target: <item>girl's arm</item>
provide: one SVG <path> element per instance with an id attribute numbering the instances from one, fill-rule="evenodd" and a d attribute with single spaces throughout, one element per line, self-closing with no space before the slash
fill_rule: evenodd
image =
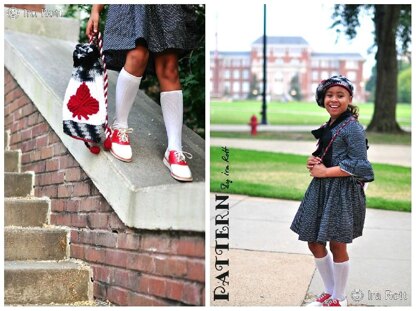
<path id="1" fill-rule="evenodd" d="M 321 164 L 315 165 L 314 166 L 310 171 L 311 175 L 311 176 L 319 178 L 341 177 L 347 177 L 352 175 L 347 172 L 343 170 L 342 170 L 340 166 L 330 167 L 328 168 L 324 166 L 326 165 Z"/>
<path id="2" fill-rule="evenodd" d="M 98 32 L 99 24 L 100 14 L 104 7 L 104 4 L 95 4 L 92 6 L 90 18 L 87 24 L 86 29 L 86 35 L 89 37 L 93 35 L 93 33 L 94 33 Z"/>

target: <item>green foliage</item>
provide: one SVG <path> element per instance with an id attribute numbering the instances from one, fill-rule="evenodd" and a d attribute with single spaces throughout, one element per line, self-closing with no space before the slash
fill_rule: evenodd
<path id="1" fill-rule="evenodd" d="M 398 100 L 402 102 L 409 103 L 410 105 L 411 101 L 411 69 L 410 67 L 400 72 L 398 76 Z"/>
<path id="2" fill-rule="evenodd" d="M 197 46 L 190 54 L 179 61 L 180 73 L 180 79 L 183 91 L 184 99 L 184 116 L 185 124 L 203 137 L 205 136 L 205 5 L 193 5 L 197 19 L 197 26 L 198 37 Z"/>
<path id="3" fill-rule="evenodd" d="M 180 80 L 183 89 L 184 101 L 184 123 L 204 138 L 205 134 L 205 41 L 205 5 L 192 5 L 197 17 L 197 31 L 198 33 L 197 46 L 193 51 L 181 58 L 179 62 Z M 79 41 L 83 42 L 89 41 L 85 34 L 86 26 L 89 18 L 92 5 L 72 5 L 66 5 L 64 16 L 69 17 L 77 18 L 81 21 Z M 147 95 L 157 102 L 159 102 L 159 94 L 160 88 L 156 77 L 152 75 L 147 75 L 141 84 L 141 88 L 145 91 Z M 105 5 L 103 11 L 100 15 L 100 29 L 103 35 L 106 17 L 109 5 Z"/>
<path id="4" fill-rule="evenodd" d="M 79 42 L 88 42 L 88 39 L 85 33 L 87 24 L 90 16 L 92 5 L 82 4 L 79 5 L 75 4 L 65 5 L 65 9 L 64 16 L 67 17 L 76 18 L 80 20 L 80 25 Z M 106 5 L 100 15 L 99 28 L 103 36 L 105 24 L 108 8 Z"/>
<path id="5" fill-rule="evenodd" d="M 334 21 L 331 27 L 339 34 L 343 33 L 342 28 L 349 39 L 354 39 L 357 33 L 357 29 L 360 25 L 360 13 L 364 12 L 368 14 L 373 14 L 374 8 L 375 5 L 365 4 L 354 5 L 348 4 L 336 4 L 334 7 L 334 12 L 332 16 Z M 400 16 L 396 34 L 398 39 L 401 43 L 401 49 L 400 54 L 406 54 L 411 43 L 411 5 L 400 5 Z"/>

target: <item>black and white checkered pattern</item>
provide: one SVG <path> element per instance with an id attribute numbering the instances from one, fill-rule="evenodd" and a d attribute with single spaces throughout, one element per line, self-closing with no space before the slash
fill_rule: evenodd
<path id="1" fill-rule="evenodd" d="M 69 120 L 64 120 L 63 125 L 64 133 L 74 138 L 83 140 L 84 141 L 94 143 L 100 143 L 104 141 L 105 137 L 104 131 L 105 129 L 103 125 L 93 125 L 84 123 L 76 122 Z"/>

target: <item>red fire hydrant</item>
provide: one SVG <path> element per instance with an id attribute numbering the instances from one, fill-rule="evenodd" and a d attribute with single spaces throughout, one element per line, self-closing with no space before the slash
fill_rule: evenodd
<path id="1" fill-rule="evenodd" d="M 250 123 L 249 124 L 251 128 L 251 135 L 254 136 L 257 134 L 257 130 L 258 122 L 256 115 L 253 115 L 250 120 Z"/>

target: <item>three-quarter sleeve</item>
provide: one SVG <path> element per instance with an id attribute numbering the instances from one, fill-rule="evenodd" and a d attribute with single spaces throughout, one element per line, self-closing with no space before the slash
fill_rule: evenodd
<path id="1" fill-rule="evenodd" d="M 347 146 L 347 153 L 345 158 L 339 164 L 340 168 L 344 171 L 364 182 L 370 182 L 374 180 L 374 173 L 371 164 L 367 158 L 367 146 L 366 141 L 365 132 L 361 125 L 355 122 L 354 122 L 349 126 L 347 127 L 342 136 Z"/>

